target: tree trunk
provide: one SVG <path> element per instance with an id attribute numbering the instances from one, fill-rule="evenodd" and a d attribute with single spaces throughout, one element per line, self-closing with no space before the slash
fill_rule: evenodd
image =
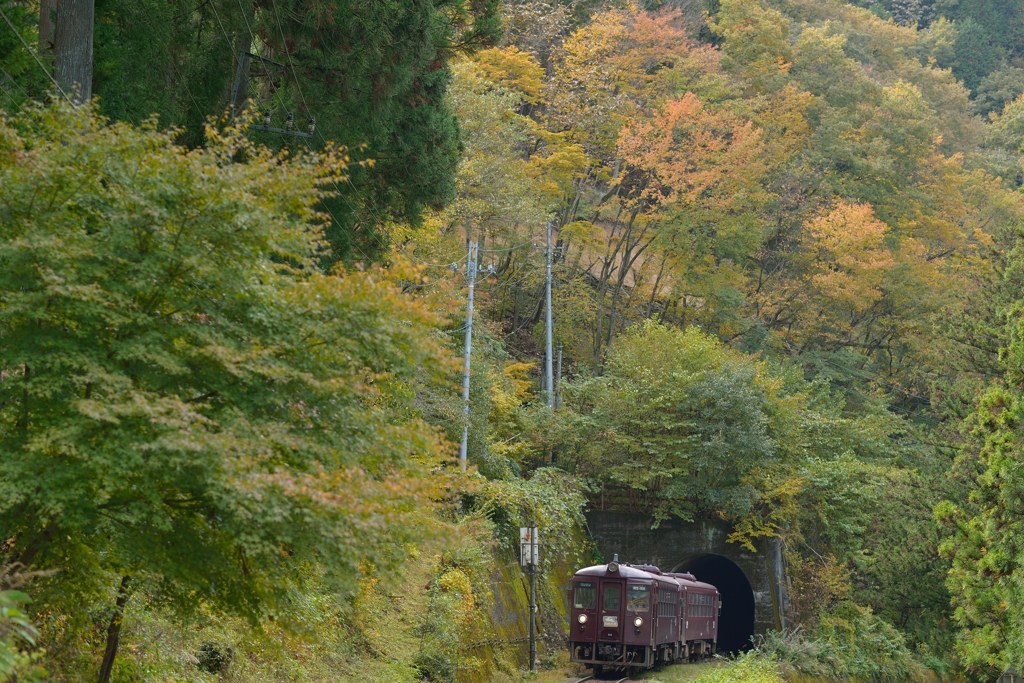
<path id="1" fill-rule="evenodd" d="M 47 53 L 51 51 L 53 47 L 54 35 L 54 14 L 56 11 L 56 4 L 57 0 L 43 0 L 40 4 L 39 39 L 39 43 L 40 51 Z"/>
<path id="2" fill-rule="evenodd" d="M 647 318 L 651 318 L 653 314 L 653 309 L 656 299 L 667 260 L 668 256 L 664 256 L 662 259 L 658 274 L 654 283 L 649 303 L 647 309 Z"/>
<path id="3" fill-rule="evenodd" d="M 77 105 L 89 101 L 92 95 L 93 49 L 94 10 L 95 0 L 56 0 L 57 5 L 56 24 L 54 34 L 54 50 L 56 65 L 56 80 Z"/>
<path id="4" fill-rule="evenodd" d="M 99 683 L 108 683 L 117 652 L 122 621 L 125 605 L 129 596 L 128 589 L 131 577 L 126 575 L 121 580 L 115 605 L 115 611 L 108 626 L 106 647 L 99 674 Z"/>

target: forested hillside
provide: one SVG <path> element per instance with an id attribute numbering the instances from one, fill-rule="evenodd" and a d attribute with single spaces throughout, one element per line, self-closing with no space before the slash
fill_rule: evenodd
<path id="1" fill-rule="evenodd" d="M 1024 423 L 1024 274 L 1020 241 L 1024 211 L 1024 6 L 1014 0 L 667 0 L 370 0 L 350 4 L 319 0 L 95 0 L 90 89 L 65 80 L 68 36 L 61 23 L 83 0 L 10 0 L 0 3 L 0 652 L 0 676 L 21 681 L 513 681 L 525 668 L 517 527 L 537 522 L 544 536 L 540 616 L 544 665 L 564 659 L 564 583 L 574 568 L 595 560 L 582 513 L 596 509 L 732 523 L 731 541 L 755 551 L 764 537 L 781 539 L 791 591 L 790 630 L 761 637 L 726 676 L 762 681 L 793 673 L 825 680 L 990 680 L 1011 665 L 1024 671 L 1021 434 Z M 468 418 L 460 391 L 470 274 L 475 272 Z M 554 381 L 545 386 L 545 281 L 550 270 Z M 468 469 L 455 460 L 465 429 Z"/>

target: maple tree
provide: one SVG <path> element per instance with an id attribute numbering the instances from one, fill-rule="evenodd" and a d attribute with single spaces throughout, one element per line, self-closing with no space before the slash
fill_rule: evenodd
<path id="1" fill-rule="evenodd" d="M 344 177 L 344 159 L 332 152 L 290 158 L 247 141 L 243 129 L 209 130 L 206 147 L 192 152 L 173 144 L 174 133 L 105 122 L 86 106 L 78 110 L 59 104 L 27 110 L 0 125 L 2 299 L 0 308 L 3 372 L 0 387 L 0 510 L 7 556 L 24 565 L 53 567 L 81 561 L 117 575 L 122 595 L 137 581 L 189 614 L 203 602 L 256 618 L 300 580 L 297 564 L 315 561 L 338 586 L 352 585 L 368 564 L 383 568 L 401 560 L 402 542 L 423 534 L 424 513 L 439 492 L 420 472 L 440 461 L 443 451 L 438 434 L 405 411 L 401 384 L 442 363 L 443 354 L 428 333 L 436 318 L 379 272 L 322 272 L 315 259 L 324 247 L 323 217 L 314 209 L 328 182 Z M 111 625 L 106 672 L 116 650 L 117 630 Z"/>

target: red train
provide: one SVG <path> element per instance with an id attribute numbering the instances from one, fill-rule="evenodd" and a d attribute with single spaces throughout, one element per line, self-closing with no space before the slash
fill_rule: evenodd
<path id="1" fill-rule="evenodd" d="M 604 669 L 650 668 L 658 664 L 687 660 L 715 653 L 721 602 L 719 591 L 712 585 L 697 581 L 693 575 L 682 573 L 663 573 L 655 566 L 620 564 L 616 555 L 611 563 L 581 569 L 574 575 L 571 594 L 570 649 L 571 661 L 584 664 L 598 674 Z"/>

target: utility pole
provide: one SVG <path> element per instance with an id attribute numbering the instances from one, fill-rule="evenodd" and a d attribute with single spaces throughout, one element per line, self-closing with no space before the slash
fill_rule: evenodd
<path id="1" fill-rule="evenodd" d="M 56 79 L 62 88 L 69 92 L 75 105 L 90 101 L 92 93 L 94 17 L 95 0 L 56 0 L 56 19 L 53 35 L 53 39 L 56 70 Z M 50 2 L 42 5 L 41 12 L 48 13 Z M 41 29 L 47 28 L 41 14 Z"/>
<path id="2" fill-rule="evenodd" d="M 535 670 L 538 663 L 537 657 L 536 634 L 536 615 L 537 611 L 536 596 L 536 572 L 539 561 L 539 540 L 537 527 L 532 523 L 527 527 L 520 527 L 521 557 L 521 565 L 527 568 L 530 579 L 529 610 L 529 670 Z"/>
<path id="3" fill-rule="evenodd" d="M 465 421 L 459 455 L 459 465 L 462 471 L 466 471 L 467 467 L 468 433 L 470 409 L 469 405 L 470 389 L 470 374 L 472 339 L 472 329 L 475 281 L 477 269 L 477 244 L 474 240 L 468 244 L 467 255 L 468 293 L 467 316 L 465 340 L 463 390 L 463 412 Z"/>
<path id="4" fill-rule="evenodd" d="M 530 612 L 529 635 L 530 646 L 529 651 L 530 666 L 528 667 L 531 671 L 535 670 L 537 661 L 536 626 L 536 614 L 537 610 L 536 599 L 536 566 L 531 562 L 529 571 L 530 581 Z"/>
<path id="5" fill-rule="evenodd" d="M 552 374 L 552 314 L 551 305 L 552 268 L 551 226 L 550 220 L 546 227 L 546 313 L 545 320 L 546 338 L 545 371 L 547 402 L 549 408 L 554 408 L 554 391 Z"/>
<path id="6" fill-rule="evenodd" d="M 561 342 L 557 346 L 557 377 L 555 387 L 556 387 L 555 404 L 555 409 L 560 409 L 562 400 L 560 389 L 561 388 L 562 368 L 562 356 L 563 346 Z"/>

